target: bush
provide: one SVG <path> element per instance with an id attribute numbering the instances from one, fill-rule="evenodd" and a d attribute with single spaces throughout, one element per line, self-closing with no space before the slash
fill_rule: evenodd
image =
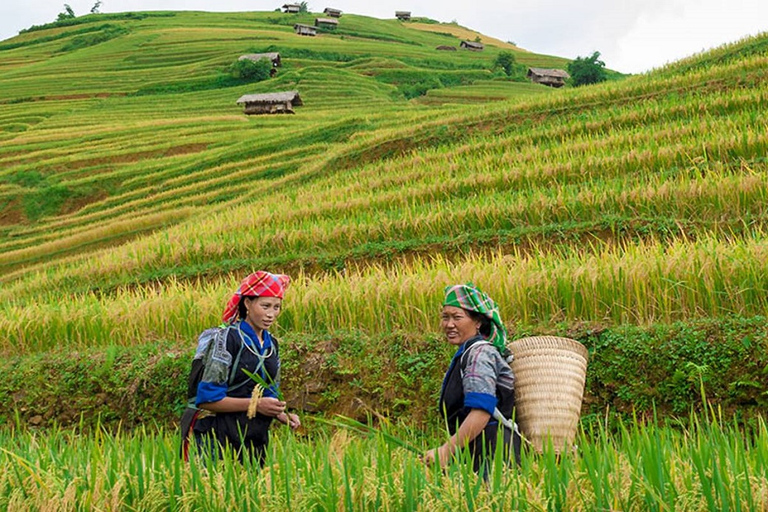
<path id="1" fill-rule="evenodd" d="M 494 62 L 494 68 L 502 69 L 508 77 L 513 77 L 522 78 L 525 73 L 525 66 L 517 63 L 514 54 L 508 51 L 502 51 L 497 56 Z"/>
<path id="2" fill-rule="evenodd" d="M 243 59 L 235 61 L 230 67 L 230 73 L 234 78 L 251 82 L 256 82 L 268 79 L 271 75 L 273 67 L 272 62 L 268 59 L 261 59 L 257 61 L 253 61 L 249 59 Z"/>
<path id="3" fill-rule="evenodd" d="M 99 31 L 88 34 L 75 37 L 65 44 L 59 51 L 66 52 L 96 45 L 118 37 L 128 33 L 130 31 L 122 26 L 107 25 L 100 27 Z"/>
<path id="4" fill-rule="evenodd" d="M 571 81 L 572 85 L 577 86 L 592 84 L 601 82 L 606 80 L 605 63 L 599 59 L 600 53 L 596 51 L 589 57 L 580 57 L 568 64 L 568 72 L 571 76 Z"/>

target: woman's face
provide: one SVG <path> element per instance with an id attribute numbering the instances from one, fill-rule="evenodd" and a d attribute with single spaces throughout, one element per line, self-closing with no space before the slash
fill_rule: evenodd
<path id="1" fill-rule="evenodd" d="M 441 319 L 441 326 L 448 342 L 453 345 L 460 345 L 470 338 L 478 334 L 481 323 L 480 321 L 472 319 L 464 309 L 453 306 L 444 306 L 442 310 Z"/>
<path id="2" fill-rule="evenodd" d="M 246 298 L 244 302 L 246 309 L 246 315 L 245 319 L 257 332 L 265 330 L 269 330 L 270 326 L 274 323 L 281 310 L 282 299 L 274 297 L 256 297 L 252 299 Z"/>

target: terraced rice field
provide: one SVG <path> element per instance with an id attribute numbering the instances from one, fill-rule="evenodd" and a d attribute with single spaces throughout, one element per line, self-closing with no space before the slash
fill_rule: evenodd
<path id="1" fill-rule="evenodd" d="M 350 396 L 326 389 L 321 404 L 339 407 L 375 390 L 411 387 L 424 395 L 381 399 L 396 411 L 425 410 L 439 381 L 443 353 L 428 343 L 391 356 L 361 351 L 354 342 L 422 338 L 434 332 L 444 285 L 473 280 L 500 303 L 503 317 L 512 334 L 579 332 L 592 342 L 592 357 L 620 353 L 630 382 L 638 365 L 631 345 L 609 346 L 624 328 L 693 333 L 690 339 L 706 340 L 680 357 L 679 369 L 660 378 L 688 391 L 665 411 L 696 408 L 709 381 L 727 383 L 710 392 L 740 423 L 722 430 L 711 415 L 703 428 L 690 417 L 681 429 L 584 431 L 584 448 L 573 461 L 532 460 L 522 475 L 498 468 L 493 487 L 511 497 L 506 502 L 454 467 L 465 494 L 443 493 L 442 476 L 397 453 L 402 473 L 383 467 L 392 460 L 386 448 L 343 442 L 336 463 L 325 457 L 337 448 L 325 438 L 318 452 L 302 455 L 297 473 L 295 450 L 276 447 L 273 470 L 251 489 L 226 464 L 203 473 L 182 474 L 168 439 L 148 441 L 159 451 L 141 452 L 142 434 L 85 436 L 84 458 L 68 474 L 57 463 L 74 456 L 60 450 L 69 434 L 12 434 L 0 456 L 0 507 L 43 508 L 56 501 L 108 508 L 107 502 L 139 509 L 222 507 L 214 489 L 229 489 L 252 507 L 290 505 L 322 508 L 756 509 L 766 508 L 764 424 L 767 390 L 760 376 L 711 358 L 712 346 L 750 351 L 759 367 L 766 337 L 743 325 L 759 325 L 768 312 L 767 184 L 768 43 L 764 35 L 726 45 L 647 74 L 583 89 L 556 89 L 506 79 L 492 64 L 499 51 L 513 51 L 519 63 L 536 67 L 565 67 L 567 61 L 488 40 L 486 51 L 438 52 L 437 45 L 458 45 L 461 26 L 402 22 L 344 14 L 337 30 L 311 38 L 294 35 L 293 22 L 312 24 L 313 14 L 290 16 L 281 13 L 150 13 L 86 16 L 69 25 L 30 31 L 0 44 L 0 351 L 8 381 L 34 378 L 23 371 L 61 352 L 86 351 L 103 359 L 107 377 L 118 353 L 137 358 L 137 368 L 157 345 L 162 352 L 148 357 L 180 369 L 176 354 L 187 354 L 197 333 L 217 322 L 223 302 L 245 273 L 262 267 L 294 277 L 277 333 L 288 339 L 297 376 L 312 365 L 333 373 L 332 382 Z M 295 115 L 246 117 L 235 102 L 244 93 L 299 90 L 304 106 Z M 242 53 L 280 51 L 283 64 L 274 78 L 254 84 L 235 84 L 226 70 Z M 23 431 L 34 416 L 48 428 L 62 413 L 36 410 L 29 403 L 53 403 L 0 387 L 0 398 L 14 408 L 3 417 Z M 588 397 L 592 426 L 599 411 L 641 399 L 629 382 L 590 382 L 601 394 Z M 369 376 L 337 362 L 343 341 L 388 372 Z M 65 396 L 84 375 L 51 378 L 51 396 Z M 648 389 L 642 404 L 666 399 L 660 389 Z M 713 334 L 695 338 L 698 322 L 710 322 Z M 110 443 L 130 444 L 132 451 L 122 460 Z M 390 482 L 385 497 L 367 479 Z M 722 436 L 716 450 L 703 443 L 707 435 Z M 597 379 L 610 379 L 605 367 L 593 367 Z M 309 490 L 293 496 L 291 488 L 298 481 Z M 166 397 L 182 385 L 163 382 Z"/>

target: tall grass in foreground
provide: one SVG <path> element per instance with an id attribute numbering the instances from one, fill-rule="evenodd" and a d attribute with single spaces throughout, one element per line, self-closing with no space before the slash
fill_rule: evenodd
<path id="1" fill-rule="evenodd" d="M 330 332 L 337 329 L 361 329 L 374 334 L 402 330 L 420 332 L 436 329 L 436 318 L 445 285 L 473 280 L 500 304 L 503 318 L 508 324 L 526 327 L 555 324 L 562 321 L 644 324 L 731 315 L 754 316 L 768 313 L 768 266 L 766 238 L 762 235 L 752 240 L 703 239 L 693 242 L 680 241 L 667 245 L 653 242 L 624 246 L 593 246 L 580 251 L 569 247 L 558 251 L 469 256 L 456 263 L 437 256 L 389 265 L 378 265 L 315 277 L 296 274 L 286 297 L 285 308 L 279 320 L 281 329 L 297 332 Z M 208 283 L 167 281 L 158 287 L 148 286 L 122 290 L 111 296 L 92 294 L 73 296 L 39 293 L 32 303 L 0 301 L 0 349 L 24 354 L 48 350 L 64 343 L 73 348 L 115 345 L 131 345 L 158 339 L 188 341 L 219 320 L 223 306 L 243 276 L 236 276 Z"/>
<path id="2" fill-rule="evenodd" d="M 55 430 L 44 433 L 0 432 L 0 509 L 17 510 L 325 510 L 723 510 L 768 511 L 768 432 L 763 421 L 747 431 L 713 419 L 691 418 L 682 428 L 636 423 L 621 425 L 614 434 L 599 426 L 580 433 L 574 453 L 558 458 L 548 448 L 542 456 L 525 452 L 519 469 L 495 462 L 485 483 L 477 477 L 466 463 L 455 462 L 444 472 L 422 465 L 414 453 L 391 446 L 383 436 L 363 439 L 346 430 L 316 434 L 305 440 L 278 428 L 264 469 L 225 458 L 217 462 L 198 460 L 188 465 L 179 461 L 175 433 L 139 431 L 112 435 L 99 431 L 92 434 Z M 399 433 L 418 446 L 435 446 L 439 441 L 438 433 L 427 442 L 404 429 Z"/>

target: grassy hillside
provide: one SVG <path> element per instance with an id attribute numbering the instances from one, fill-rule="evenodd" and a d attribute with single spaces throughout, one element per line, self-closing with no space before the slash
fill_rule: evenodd
<path id="1" fill-rule="evenodd" d="M 765 224 L 768 133 L 763 111 L 768 95 L 766 37 L 738 42 L 646 75 L 591 88 L 555 90 L 505 79 L 491 66 L 498 51 L 512 51 L 524 66 L 563 67 L 566 61 L 488 42 L 485 52 L 436 51 L 437 45 L 459 45 L 452 27 L 343 15 L 338 30 L 311 38 L 294 35 L 293 22 L 312 23 L 313 15 L 158 12 L 84 17 L 72 25 L 31 31 L 0 44 L 0 350 L 8 359 L 9 384 L 0 393 L 31 417 L 62 418 L 53 405 L 33 407 L 39 394 L 16 395 L 13 389 L 67 367 L 66 394 L 106 395 L 94 410 L 132 390 L 132 418 L 165 418 L 176 403 L 139 413 L 140 406 L 179 390 L 195 335 L 218 320 L 222 304 L 242 276 L 258 267 L 289 273 L 294 279 L 280 324 L 295 405 L 348 410 L 360 396 L 381 408 L 420 416 L 431 407 L 448 352 L 434 333 L 443 286 L 472 279 L 497 299 L 512 334 L 551 333 L 575 336 L 587 344 L 593 356 L 587 400 L 592 412 L 611 406 L 683 412 L 699 401 L 700 381 L 726 408 L 763 411 L 768 404 L 766 338 L 760 324 L 768 309 Z M 244 116 L 235 101 L 241 94 L 298 89 L 305 104 L 292 116 Z M 225 71 L 241 53 L 280 51 L 284 63 L 274 78 L 257 84 L 234 84 Z M 312 396 L 296 394 L 307 381 L 314 382 Z M 91 364 L 81 363 L 83 351 L 101 355 Z"/>
<path id="2" fill-rule="evenodd" d="M 276 178 L 290 173 L 337 143 L 345 143 L 353 134 L 441 117 L 439 111 L 419 109 L 405 98 L 432 88 L 469 84 L 480 80 L 501 98 L 514 94 L 521 84 L 497 79 L 500 72 L 490 70 L 498 49 L 490 46 L 486 52 L 438 52 L 435 47 L 446 42 L 458 46 L 458 38 L 418 31 L 403 23 L 346 15 L 338 30 L 311 39 L 294 35 L 293 22 L 311 23 L 313 16 L 272 13 L 168 13 L 84 16 L 77 25 L 31 31 L 0 45 L 3 54 L 0 90 L 0 138 L 3 142 L 0 199 L 0 232 L 4 235 L 2 273 L 69 255 L 112 244 L 191 217 L 200 204 L 225 203 L 245 187 L 244 178 Z M 233 102 L 243 93 L 299 89 L 308 108 L 293 119 L 247 119 Z M 226 75 L 227 68 L 243 53 L 280 50 L 284 64 L 276 79 L 253 85 L 236 85 Z M 559 60 L 520 52 L 520 62 L 535 65 Z M 550 89 L 528 85 L 527 89 L 546 95 Z M 461 95 L 439 101 L 463 102 Z"/>

